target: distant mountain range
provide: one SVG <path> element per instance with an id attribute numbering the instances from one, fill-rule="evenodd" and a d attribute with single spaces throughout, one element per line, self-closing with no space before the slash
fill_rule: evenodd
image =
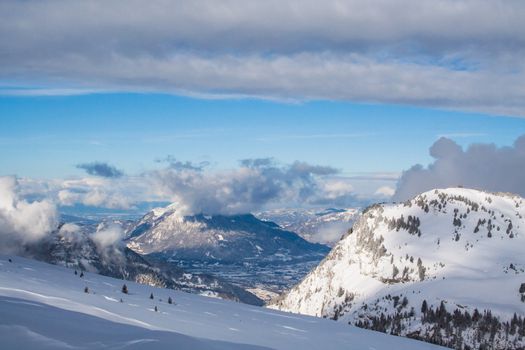
<path id="1" fill-rule="evenodd" d="M 374 205 L 365 210 L 353 226 L 320 264 L 307 277 L 271 306 L 281 310 L 330 318 L 361 327 L 414 338 L 459 349 L 525 349 L 525 199 L 512 194 L 490 193 L 460 188 L 432 190 L 403 203 Z"/>
<path id="2" fill-rule="evenodd" d="M 325 245 L 308 242 L 295 233 L 284 229 L 272 222 L 259 220 L 251 214 L 224 216 L 226 215 L 204 215 L 184 216 L 180 215 L 175 205 L 152 210 L 128 230 L 127 247 L 149 259 L 182 267 L 189 272 L 206 272 L 218 275 L 237 285 L 256 290 L 264 295 L 268 291 L 273 293 L 282 291 L 298 281 L 314 266 L 325 257 L 330 249 Z"/>
<path id="3" fill-rule="evenodd" d="M 343 232 L 351 227 L 359 212 L 359 208 L 329 208 L 305 209 L 297 208 L 295 209 L 277 209 L 259 212 L 254 214 L 257 217 L 262 220 L 275 222 L 284 229 L 294 232 L 310 242 L 320 243 L 332 246 L 339 241 Z"/>
<path id="4" fill-rule="evenodd" d="M 142 254 L 163 254 L 175 259 L 228 263 L 238 263 L 256 261 L 260 263 L 276 263 L 303 260 L 322 259 L 329 250 L 326 246 L 308 242 L 293 232 L 284 230 L 274 223 L 260 220 L 250 214 L 226 216 L 222 215 L 207 215 L 181 216 L 173 205 L 165 208 L 155 209 L 147 214 L 133 227 L 129 229 L 128 247 Z"/>

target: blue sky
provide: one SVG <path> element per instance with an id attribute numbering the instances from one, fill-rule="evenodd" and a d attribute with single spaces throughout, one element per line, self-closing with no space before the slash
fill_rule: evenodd
<path id="1" fill-rule="evenodd" d="M 494 143 L 500 146 L 511 145 L 525 130 L 525 119 L 489 116 L 478 114 L 394 105 L 320 101 L 293 103 L 253 99 L 204 99 L 162 94 L 132 94 L 113 93 L 73 96 L 52 96 L 0 97 L 0 166 L 2 173 L 31 177 L 63 177 L 82 174 L 75 166 L 80 163 L 98 161 L 108 162 L 130 174 L 136 174 L 160 166 L 154 161 L 170 155 L 182 161 L 209 161 L 216 169 L 235 168 L 239 159 L 272 157 L 281 162 L 288 163 L 298 160 L 335 167 L 346 173 L 399 172 L 417 163 L 426 165 L 432 161 L 427 149 L 441 136 L 446 136 L 465 146 L 475 142 Z"/>

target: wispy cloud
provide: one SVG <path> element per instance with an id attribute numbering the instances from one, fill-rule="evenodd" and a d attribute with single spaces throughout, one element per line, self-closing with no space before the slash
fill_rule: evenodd
<path id="1" fill-rule="evenodd" d="M 344 173 L 345 177 L 352 180 L 375 181 L 396 181 L 400 178 L 401 174 L 400 172 L 362 172 L 358 173 L 354 172 L 355 173 Z"/>
<path id="2" fill-rule="evenodd" d="M 92 94 L 109 92 L 109 90 L 92 89 L 84 88 L 4 88 L 0 87 L 0 96 L 70 96 Z"/>
<path id="3" fill-rule="evenodd" d="M 298 140 L 335 139 L 350 139 L 367 137 L 376 136 L 378 133 L 335 133 L 331 134 L 327 133 L 328 134 L 307 134 L 275 135 L 257 138 L 258 141 L 267 141 L 290 140 Z"/>
<path id="4" fill-rule="evenodd" d="M 488 134 L 487 133 L 473 132 L 457 132 L 455 133 L 450 133 L 438 134 L 437 137 L 439 138 L 443 137 L 448 138 L 462 138 L 481 137 L 488 136 Z"/>

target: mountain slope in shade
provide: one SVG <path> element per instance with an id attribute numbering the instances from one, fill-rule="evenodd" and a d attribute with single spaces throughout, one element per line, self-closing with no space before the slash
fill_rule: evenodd
<path id="1" fill-rule="evenodd" d="M 285 350 L 294 349 L 317 350 L 356 350 L 369 349 L 384 350 L 393 349 L 414 350 L 439 349 L 432 345 L 357 328 L 322 319 L 289 314 L 263 308 L 128 282 L 128 295 L 121 292 L 122 281 L 88 272 L 82 279 L 70 269 L 12 256 L 0 256 L 0 336 L 2 349 L 126 349 L 258 350 Z M 167 302 L 168 298 L 172 298 L 172 305 Z"/>
<path id="2" fill-rule="evenodd" d="M 102 246 L 92 239 L 93 225 L 83 227 L 76 225 L 74 232 L 68 232 L 62 228 L 35 244 L 29 244 L 25 246 L 24 255 L 53 264 L 65 266 L 83 271 L 88 271 L 108 276 L 137 282 L 160 287 L 176 289 L 194 293 L 212 295 L 222 298 L 257 305 L 263 305 L 262 301 L 254 295 L 240 288 L 211 275 L 186 273 L 181 269 L 171 265 L 166 265 L 148 260 L 118 242 L 112 245 Z"/>
<path id="3" fill-rule="evenodd" d="M 175 259 L 211 262 L 232 263 L 253 262 L 258 263 L 276 263 L 298 261 L 320 260 L 325 256 L 329 249 L 323 245 L 310 243 L 292 232 L 284 230 L 274 223 L 259 220 L 251 214 L 227 216 L 219 215 L 210 216 L 201 214 L 193 216 L 181 216 L 174 206 L 152 210 L 129 231 L 128 247 L 142 254 L 163 254 Z"/>
<path id="4" fill-rule="evenodd" d="M 271 307 L 293 312 L 330 318 L 367 328 L 420 339 L 460 349 L 476 348 L 521 349 L 525 346 L 525 202 L 523 198 L 509 194 L 496 194 L 460 188 L 428 191 L 405 203 L 373 206 L 364 211 L 360 218 L 315 270 Z"/>

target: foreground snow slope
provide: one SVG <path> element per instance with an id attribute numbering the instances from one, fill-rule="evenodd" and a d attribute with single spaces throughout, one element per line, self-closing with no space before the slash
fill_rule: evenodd
<path id="1" fill-rule="evenodd" d="M 328 320 L 290 314 L 247 305 L 127 282 L 129 294 L 121 293 L 123 281 L 90 273 L 81 278 L 69 269 L 22 258 L 0 256 L 0 336 L 2 349 L 174 349 L 318 349 L 433 349 L 438 347 L 416 341 L 390 336 L 345 325 Z M 174 298 L 174 305 L 167 304 L 168 297 Z M 84 293 L 85 286 L 89 288 L 89 293 Z M 149 297 L 151 292 L 154 296 L 153 301 Z"/>

